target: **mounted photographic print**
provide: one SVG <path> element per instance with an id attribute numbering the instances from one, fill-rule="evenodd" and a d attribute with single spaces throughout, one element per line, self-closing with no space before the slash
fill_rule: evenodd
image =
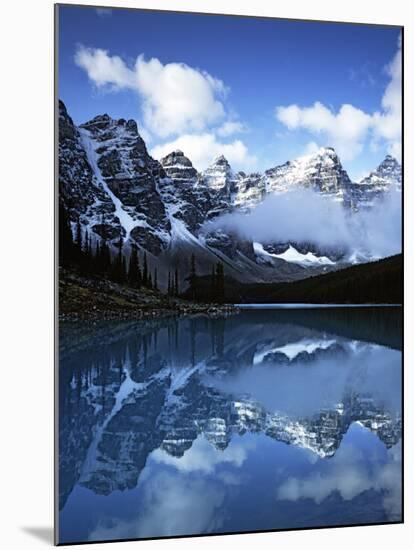
<path id="1" fill-rule="evenodd" d="M 56 14 L 56 216 L 58 232 L 56 406 L 56 544 L 63 544 L 397 523 L 403 522 L 402 405 L 402 305 L 403 301 L 402 216 L 402 79 L 403 27 L 69 5 L 57 5 Z"/>

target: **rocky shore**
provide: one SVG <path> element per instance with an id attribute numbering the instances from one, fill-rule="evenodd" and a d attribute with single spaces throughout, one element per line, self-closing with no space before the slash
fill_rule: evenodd
<path id="1" fill-rule="evenodd" d="M 137 320 L 154 319 L 175 316 L 201 314 L 217 317 L 231 315 L 238 312 L 238 308 L 230 304 L 197 303 L 177 298 L 171 298 L 157 291 L 142 288 L 136 289 L 117 284 L 111 281 L 82 276 L 75 272 L 61 269 L 59 275 L 58 317 L 61 322 L 70 322 L 84 320 Z"/>

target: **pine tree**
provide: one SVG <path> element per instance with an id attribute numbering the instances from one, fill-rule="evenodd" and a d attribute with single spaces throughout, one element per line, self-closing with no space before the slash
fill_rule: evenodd
<path id="1" fill-rule="evenodd" d="M 154 273 L 153 286 L 154 290 L 158 291 L 158 279 L 157 268 L 155 268 Z"/>
<path id="2" fill-rule="evenodd" d="M 125 283 L 127 278 L 126 261 L 123 253 L 124 241 L 122 235 L 121 235 L 118 242 L 118 251 L 113 263 L 112 268 L 110 273 L 111 275 L 111 279 L 121 284 Z"/>
<path id="3" fill-rule="evenodd" d="M 59 266 L 65 266 L 70 264 L 73 259 L 74 246 L 73 243 L 73 237 L 70 220 L 65 207 L 62 202 L 59 205 L 58 219 L 59 227 Z"/>
<path id="4" fill-rule="evenodd" d="M 179 293 L 178 280 L 178 268 L 176 268 L 175 271 L 174 289 L 174 294 L 177 298 Z"/>
<path id="5" fill-rule="evenodd" d="M 223 303 L 224 301 L 224 268 L 222 263 L 218 261 L 216 268 L 216 283 L 215 281 L 216 288 L 216 292 L 217 302 L 219 303 Z"/>
<path id="6" fill-rule="evenodd" d="M 94 269 L 94 258 L 92 246 L 92 237 L 90 233 L 86 232 L 87 236 L 86 243 L 86 265 L 88 274 L 92 274 Z"/>
<path id="7" fill-rule="evenodd" d="M 139 288 L 141 285 L 141 275 L 139 265 L 138 252 L 137 248 L 134 244 L 131 249 L 131 252 L 129 260 L 128 275 L 128 281 L 130 285 L 134 288 Z"/>
<path id="8" fill-rule="evenodd" d="M 121 234 L 120 236 L 118 246 L 118 256 L 117 260 L 119 273 L 118 274 L 118 275 L 120 282 L 122 278 L 122 274 L 123 254 L 123 238 Z"/>
<path id="9" fill-rule="evenodd" d="M 142 280 L 143 286 L 149 286 L 148 267 L 147 259 L 147 255 L 145 251 L 144 256 L 143 269 L 143 273 Z"/>
<path id="10" fill-rule="evenodd" d="M 171 273 L 169 270 L 168 274 L 168 278 L 167 295 L 170 296 L 171 296 Z"/>
<path id="11" fill-rule="evenodd" d="M 101 259 L 102 273 L 106 275 L 110 274 L 112 270 L 112 265 L 110 252 L 108 243 L 107 243 L 106 239 L 104 239 L 101 244 Z"/>
<path id="12" fill-rule="evenodd" d="M 189 282 L 190 296 L 192 300 L 196 300 L 197 294 L 196 281 L 197 277 L 196 270 L 196 266 L 195 257 L 193 253 L 191 256 L 190 269 Z"/>
<path id="13" fill-rule="evenodd" d="M 142 272 L 139 259 L 138 250 L 137 252 L 137 261 L 138 281 L 138 287 L 141 287 L 142 285 L 142 280 L 143 282 L 142 276 Z"/>
<path id="14" fill-rule="evenodd" d="M 105 218 L 103 213 L 101 217 L 102 238 L 100 248 L 100 255 L 101 273 L 104 275 L 110 275 L 112 271 L 112 267 L 111 256 L 109 246 L 107 240 L 107 228 L 105 224 Z"/>
<path id="15" fill-rule="evenodd" d="M 212 268 L 211 274 L 210 289 L 210 300 L 211 302 L 215 302 L 217 297 L 216 296 L 216 291 L 217 293 L 216 286 L 216 278 L 215 267 L 213 263 Z"/>
<path id="16" fill-rule="evenodd" d="M 81 251 L 82 247 L 82 230 L 80 220 L 80 219 L 78 216 L 76 227 L 76 244 L 77 246 Z"/>
<path id="17" fill-rule="evenodd" d="M 121 281 L 124 285 L 127 281 L 127 272 L 126 259 L 124 255 L 122 256 L 121 265 Z"/>
<path id="18" fill-rule="evenodd" d="M 88 230 L 85 230 L 84 242 L 83 255 L 83 267 L 84 271 L 88 274 L 90 274 L 92 270 L 92 261 L 91 242 L 91 238 L 89 234 Z"/>
<path id="19" fill-rule="evenodd" d="M 82 241 L 82 227 L 80 222 L 80 218 L 78 217 L 76 225 L 76 238 L 75 242 L 76 248 L 76 258 L 78 266 L 81 266 L 82 260 L 82 255 L 83 249 L 82 251 L 83 246 Z"/>
<path id="20" fill-rule="evenodd" d="M 116 282 L 122 283 L 124 274 L 123 271 L 123 239 L 122 235 L 120 235 L 118 245 L 118 251 L 117 255 L 116 260 L 114 263 L 113 270 L 113 277 Z"/>
<path id="21" fill-rule="evenodd" d="M 101 273 L 102 269 L 101 254 L 100 244 L 98 240 L 96 242 L 94 255 L 93 260 L 93 272 L 96 273 Z"/>

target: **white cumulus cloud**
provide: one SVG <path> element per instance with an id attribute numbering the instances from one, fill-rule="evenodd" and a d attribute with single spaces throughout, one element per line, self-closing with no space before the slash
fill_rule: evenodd
<path id="1" fill-rule="evenodd" d="M 223 82 L 205 73 L 181 63 L 172 63 L 164 65 L 157 59 L 153 58 L 147 61 L 141 54 L 136 61 L 135 70 L 138 91 L 144 99 L 143 107 L 145 124 L 155 133 L 162 137 L 190 130 L 200 131 L 210 124 L 224 117 L 225 113 L 224 106 L 218 98 L 226 92 Z"/>
<path id="2" fill-rule="evenodd" d="M 368 113 L 350 104 L 343 104 L 337 112 L 318 101 L 309 106 L 301 106 L 294 104 L 286 106 L 276 106 L 275 111 L 275 118 L 290 130 L 304 129 L 316 136 L 321 136 L 325 142 L 335 147 L 343 160 L 351 160 L 361 153 L 367 141 L 376 144 L 385 142 L 388 152 L 400 160 L 401 156 L 401 130 L 402 112 L 401 81 L 402 65 L 400 40 L 398 50 L 392 61 L 385 69 L 390 79 L 382 97 L 381 110 L 373 113 Z"/>
<path id="3" fill-rule="evenodd" d="M 402 121 L 402 64 L 401 39 L 397 53 L 391 62 L 385 69 L 390 78 L 390 81 L 382 98 L 382 111 L 374 113 L 373 117 L 374 133 L 374 139 L 380 140 L 383 139 L 388 142 L 388 151 L 397 158 L 401 159 L 401 149 L 402 129 L 401 125 Z"/>
<path id="4" fill-rule="evenodd" d="M 148 130 L 161 137 L 165 137 L 183 132 L 204 130 L 208 126 L 225 118 L 225 109 L 222 101 L 228 90 L 222 81 L 205 72 L 182 63 L 172 63 L 164 64 L 157 58 L 146 59 L 143 55 L 137 56 L 134 66 L 128 66 L 122 58 L 110 55 L 107 50 L 79 46 L 75 55 L 75 63 L 85 70 L 90 80 L 99 88 L 120 89 L 132 89 L 140 96 L 144 123 Z"/>
<path id="5" fill-rule="evenodd" d="M 74 60 L 77 65 L 85 70 L 90 80 L 99 88 L 107 86 L 114 90 L 125 88 L 129 88 L 133 89 L 136 85 L 133 71 L 130 70 L 119 56 L 109 56 L 107 50 L 88 48 L 81 46 L 76 51 Z"/>
<path id="6" fill-rule="evenodd" d="M 248 169 L 254 166 L 257 159 L 249 153 L 245 143 L 238 138 L 228 142 L 222 141 L 246 130 L 243 123 L 237 120 L 233 113 L 227 112 L 224 103 L 229 90 L 223 81 L 198 68 L 191 67 L 183 63 L 170 63 L 164 64 L 157 58 L 146 59 L 142 54 L 138 56 L 133 64 L 128 64 L 119 56 L 110 54 L 106 49 L 90 48 L 80 45 L 75 53 L 74 62 L 84 70 L 93 84 L 99 89 L 110 92 L 121 90 L 130 90 L 136 93 L 140 101 L 143 126 L 139 129 L 146 142 L 153 144 L 152 155 L 159 159 L 177 148 L 183 150 L 199 170 L 206 168 L 217 155 L 225 155 L 234 166 L 241 169 Z"/>
<path id="7" fill-rule="evenodd" d="M 304 148 L 302 155 L 305 156 L 316 154 L 319 151 L 320 147 L 315 141 L 309 141 Z"/>
<path id="8" fill-rule="evenodd" d="M 229 120 L 230 121 L 227 121 L 221 126 L 217 129 L 217 134 L 222 137 L 226 137 L 232 135 L 236 133 L 241 133 L 245 131 L 245 127 L 244 126 L 241 122 L 237 121 L 233 121 Z"/>
<path id="9" fill-rule="evenodd" d="M 241 140 L 237 139 L 228 143 L 220 142 L 212 131 L 199 134 L 184 134 L 172 141 L 157 145 L 151 149 L 151 153 L 154 158 L 159 159 L 173 151 L 178 149 L 183 151 L 186 156 L 191 160 L 195 168 L 199 170 L 205 169 L 212 161 L 217 156 L 224 155 L 233 167 L 237 169 L 253 168 L 256 162 L 256 157 L 250 154 L 246 146 Z"/>
<path id="10" fill-rule="evenodd" d="M 280 106 L 276 108 L 276 118 L 291 130 L 300 129 L 305 129 L 314 134 L 324 134 L 324 139 L 328 138 L 330 144 L 334 146 L 343 160 L 350 160 L 356 156 L 361 152 L 366 135 L 372 123 L 371 117 L 359 109 L 349 104 L 342 105 L 339 111 L 335 113 L 320 102 L 315 102 L 312 106 L 303 108 L 296 105 L 291 105 L 287 107 Z"/>

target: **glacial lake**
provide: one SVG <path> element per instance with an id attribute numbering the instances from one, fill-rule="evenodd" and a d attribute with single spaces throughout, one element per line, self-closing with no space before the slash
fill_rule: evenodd
<path id="1" fill-rule="evenodd" d="M 254 308 L 223 318 L 212 318 L 204 315 L 143 321 L 62 323 L 60 331 L 59 404 L 59 543 L 63 543 L 344 525 L 372 524 L 401 521 L 401 388 L 402 366 L 401 339 L 402 311 L 399 307 L 295 308 L 274 309 Z"/>

